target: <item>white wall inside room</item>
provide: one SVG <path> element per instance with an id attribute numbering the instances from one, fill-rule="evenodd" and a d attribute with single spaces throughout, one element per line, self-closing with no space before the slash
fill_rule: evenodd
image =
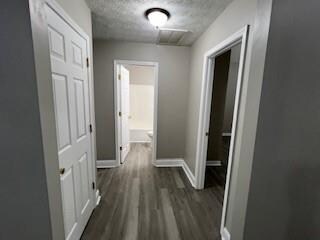
<path id="1" fill-rule="evenodd" d="M 150 138 L 147 136 L 148 131 L 152 131 L 153 127 L 154 101 L 154 82 L 155 74 L 154 67 L 150 66 L 126 65 L 125 67 L 129 70 L 130 74 L 130 117 L 129 121 L 130 137 L 130 142 L 150 142 Z"/>

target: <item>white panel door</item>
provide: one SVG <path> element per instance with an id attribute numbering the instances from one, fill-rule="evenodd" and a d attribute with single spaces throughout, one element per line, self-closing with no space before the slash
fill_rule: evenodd
<path id="1" fill-rule="evenodd" d="M 121 65 L 120 68 L 120 74 L 121 78 L 120 83 L 120 109 L 121 115 L 120 119 L 121 139 L 121 145 L 122 149 L 121 154 L 121 162 L 123 163 L 126 159 L 127 154 L 130 150 L 129 135 L 129 116 L 130 112 L 129 105 L 129 78 L 130 80 L 129 72 L 125 67 Z"/>
<path id="2" fill-rule="evenodd" d="M 87 41 L 66 22 L 53 10 L 47 6 L 46 8 L 51 61 L 52 78 L 56 123 L 61 186 L 63 206 L 65 234 L 65 239 L 79 239 L 94 208 L 93 191 L 92 185 L 93 181 L 90 132 L 89 105 L 88 70 L 86 65 L 87 49 Z"/>

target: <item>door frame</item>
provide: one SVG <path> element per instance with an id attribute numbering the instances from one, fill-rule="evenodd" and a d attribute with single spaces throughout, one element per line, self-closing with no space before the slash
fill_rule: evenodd
<path id="1" fill-rule="evenodd" d="M 92 127 L 92 131 L 90 135 L 91 151 L 91 160 L 92 182 L 94 183 L 95 187 L 92 192 L 92 200 L 95 205 L 93 207 L 95 208 L 98 204 L 100 200 L 100 194 L 96 184 L 97 180 L 96 175 L 96 161 L 97 157 L 96 152 L 96 135 L 95 128 L 96 130 L 95 121 L 94 95 L 93 74 L 92 67 L 93 67 L 92 63 L 91 44 L 91 40 L 85 31 L 72 19 L 58 3 L 54 0 L 45 0 L 46 5 L 54 11 L 72 28 L 85 39 L 87 47 L 86 48 L 86 57 L 88 58 L 89 64 L 87 68 L 88 79 L 89 109 L 89 117 L 90 123 Z M 58 170 L 57 173 L 60 177 Z"/>
<path id="2" fill-rule="evenodd" d="M 145 66 L 154 67 L 155 71 L 154 82 L 154 102 L 153 125 L 153 129 L 152 152 L 152 164 L 155 165 L 157 148 L 157 130 L 158 98 L 158 85 L 159 63 L 157 62 L 142 61 L 122 60 L 114 60 L 114 104 L 115 126 L 115 139 L 116 161 L 116 165 L 119 166 L 121 165 L 120 150 L 120 120 L 119 116 L 120 104 L 120 86 L 118 78 L 119 70 L 119 65 L 130 65 Z"/>
<path id="3" fill-rule="evenodd" d="M 197 189 L 203 189 L 204 187 L 208 141 L 206 134 L 209 130 L 211 109 L 211 104 L 214 104 L 212 98 L 214 79 L 214 70 L 215 58 L 219 55 L 229 50 L 234 46 L 241 43 L 241 48 L 239 65 L 235 101 L 233 116 L 233 121 L 231 135 L 229 154 L 225 189 L 221 222 L 221 229 L 220 229 L 223 239 L 230 239 L 228 232 L 225 226 L 226 218 L 226 213 L 228 201 L 230 186 L 231 175 L 235 146 L 236 135 L 238 131 L 238 119 L 239 113 L 244 111 L 244 109 L 240 109 L 239 106 L 241 96 L 243 75 L 244 75 L 244 66 L 246 58 L 248 34 L 249 34 L 249 25 L 247 25 L 208 51 L 204 55 L 204 60 L 201 93 L 201 97 L 198 128 L 196 159 L 196 172 L 195 170 L 196 186 Z"/>

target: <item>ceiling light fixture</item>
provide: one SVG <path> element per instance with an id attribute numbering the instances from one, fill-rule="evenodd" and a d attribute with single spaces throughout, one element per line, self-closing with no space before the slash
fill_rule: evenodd
<path id="1" fill-rule="evenodd" d="M 170 13 L 166 10 L 161 8 L 150 8 L 152 9 L 148 9 L 145 13 L 145 15 L 151 24 L 157 28 L 162 27 L 167 22 L 170 17 Z"/>

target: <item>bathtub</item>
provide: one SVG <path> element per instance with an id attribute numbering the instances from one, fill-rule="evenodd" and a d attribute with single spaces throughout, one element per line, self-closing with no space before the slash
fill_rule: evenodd
<path id="1" fill-rule="evenodd" d="M 149 143 L 151 142 L 151 138 L 148 136 L 148 132 L 152 131 L 152 129 L 130 129 L 130 143 Z"/>

